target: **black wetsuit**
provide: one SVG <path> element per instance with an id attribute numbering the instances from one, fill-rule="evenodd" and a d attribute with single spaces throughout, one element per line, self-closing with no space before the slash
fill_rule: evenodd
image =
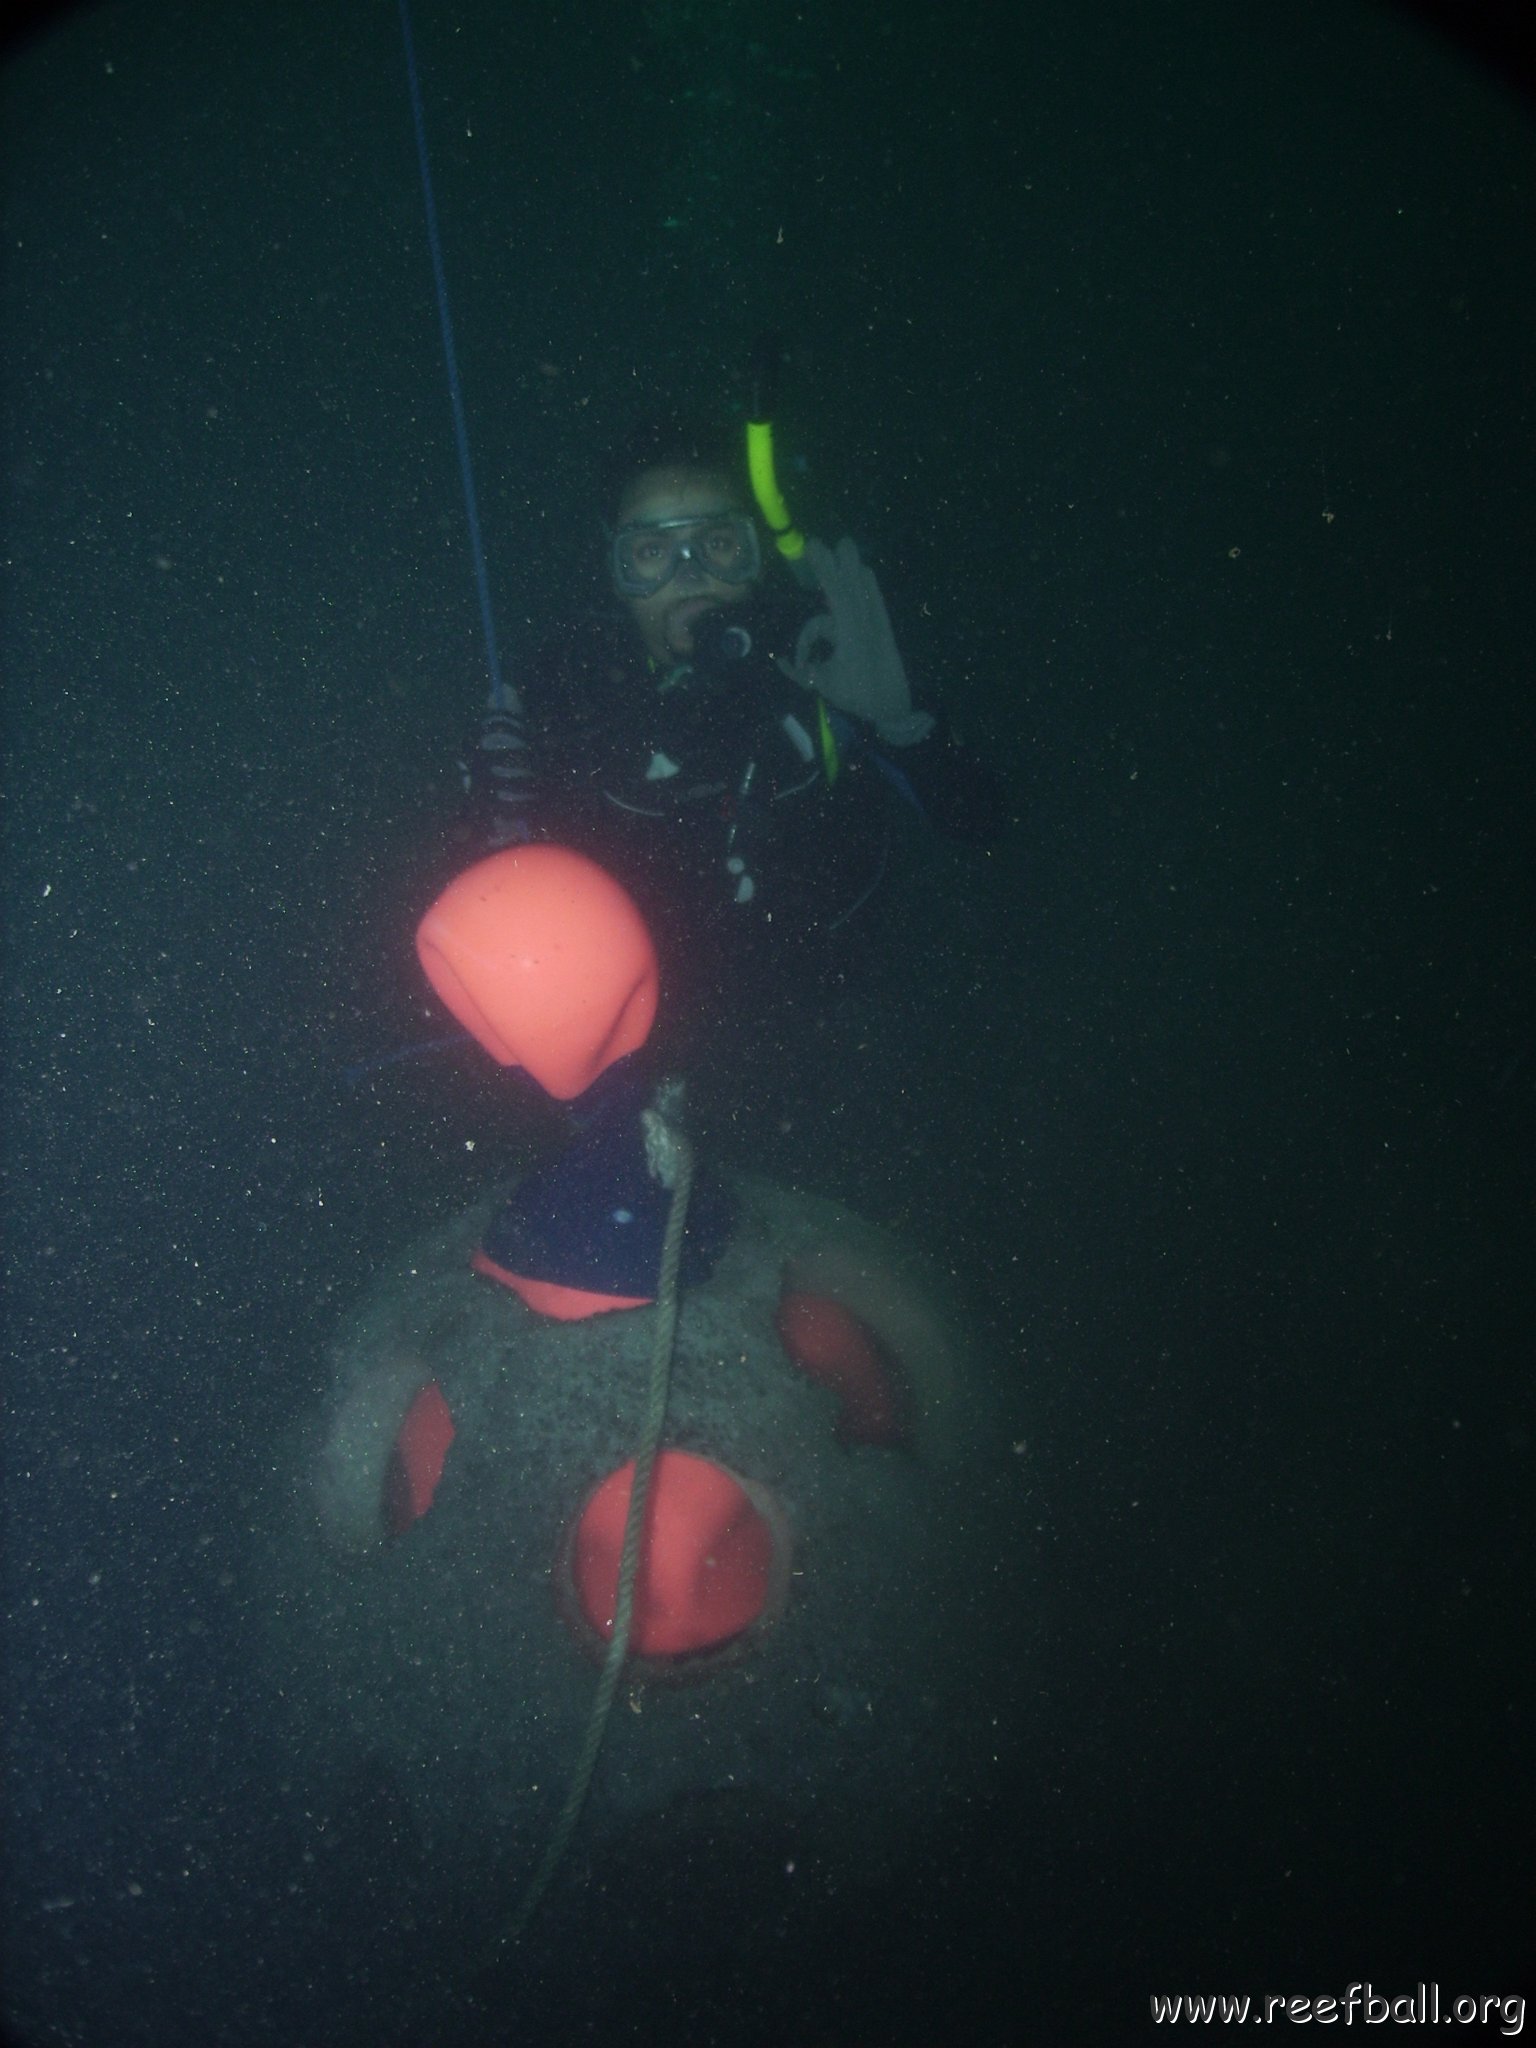
<path id="1" fill-rule="evenodd" d="M 870 726 L 833 712 L 781 670 L 815 602 L 792 589 L 712 614 L 697 628 L 695 658 L 667 672 L 648 660 L 625 613 L 597 614 L 554 637 L 521 680 L 530 780 L 516 820 L 533 837 L 567 844 L 594 857 L 631 891 L 658 943 L 670 1040 L 685 1059 L 696 1030 L 752 1029 L 785 1000 L 795 1004 L 828 985 L 873 923 L 903 795 L 947 826 L 959 824 L 954 753 L 939 730 L 914 747 L 884 749 Z M 498 756 L 476 745 L 466 762 L 473 837 L 483 845 L 507 839 L 506 783 L 498 788 L 490 769 Z"/>

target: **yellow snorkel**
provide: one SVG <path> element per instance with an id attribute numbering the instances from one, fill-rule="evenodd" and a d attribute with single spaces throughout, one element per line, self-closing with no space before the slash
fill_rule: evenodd
<path id="1" fill-rule="evenodd" d="M 748 467 L 754 498 L 781 554 L 788 561 L 796 561 L 804 554 L 805 537 L 795 526 L 777 481 L 775 469 L 772 422 L 766 419 L 751 419 L 746 426 Z"/>
<path id="2" fill-rule="evenodd" d="M 803 559 L 807 537 L 795 526 L 775 474 L 772 416 L 777 379 L 778 347 L 772 336 L 761 342 L 755 369 L 750 413 L 746 427 L 746 451 L 753 497 L 783 559 L 797 570 L 802 581 L 814 581 Z M 840 768 L 840 751 L 827 706 L 818 693 L 816 697 L 819 745 L 823 770 L 828 786 L 836 781 Z"/>
<path id="3" fill-rule="evenodd" d="M 778 350 L 776 342 L 768 337 L 760 345 L 753 385 L 751 408 L 746 428 L 746 445 L 749 474 L 754 498 L 782 557 L 791 564 L 800 561 L 806 547 L 805 536 L 796 528 L 777 480 L 774 455 L 772 415 L 777 377 Z"/>

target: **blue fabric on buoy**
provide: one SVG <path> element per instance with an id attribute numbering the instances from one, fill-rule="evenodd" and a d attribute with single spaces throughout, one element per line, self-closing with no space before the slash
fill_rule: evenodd
<path id="1" fill-rule="evenodd" d="M 527 1174 L 488 1227 L 482 1246 L 485 1256 L 508 1272 L 564 1287 L 649 1300 L 654 1297 L 671 1195 L 649 1172 L 639 1111 L 645 1091 L 605 1078 L 578 1105 L 578 1130 L 567 1147 L 555 1160 Z M 709 1276 L 728 1242 L 734 1223 L 734 1205 L 722 1185 L 705 1173 L 694 1180 L 680 1274 L 683 1285 L 697 1284 Z"/>

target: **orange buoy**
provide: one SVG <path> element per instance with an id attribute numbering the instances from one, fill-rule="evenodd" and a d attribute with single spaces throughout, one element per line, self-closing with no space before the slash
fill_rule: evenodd
<path id="1" fill-rule="evenodd" d="M 667 1448 L 659 1452 L 650 1483 L 630 1640 L 631 1653 L 642 1657 L 673 1658 L 718 1648 L 742 1634 L 763 1616 L 787 1575 L 787 1547 L 744 1483 L 724 1467 L 692 1453 Z M 635 1471 L 632 1460 L 609 1475 L 592 1493 L 571 1535 L 568 1556 L 572 1585 L 584 1623 L 604 1639 L 612 1636 L 623 1536 Z"/>
<path id="2" fill-rule="evenodd" d="M 829 1297 L 794 1291 L 782 1295 L 774 1322 L 787 1355 L 801 1371 L 836 1395 L 839 1405 L 837 1436 L 842 1443 L 890 1446 L 908 1443 L 905 1392 L 897 1367 L 872 1330 L 846 1307 Z"/>
<path id="3" fill-rule="evenodd" d="M 552 1096 L 567 1101 L 582 1095 L 608 1066 L 645 1044 L 659 1001 L 656 951 L 640 913 L 623 888 L 596 863 L 566 847 L 538 844 L 506 848 L 479 862 L 452 881 L 422 919 L 416 937 L 418 956 L 436 994 L 453 1015 L 500 1064 L 521 1066 Z"/>

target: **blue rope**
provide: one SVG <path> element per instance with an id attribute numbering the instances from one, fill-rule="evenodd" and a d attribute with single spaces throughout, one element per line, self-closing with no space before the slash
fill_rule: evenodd
<path id="1" fill-rule="evenodd" d="M 398 1 L 427 225 L 457 447 L 491 682 L 489 701 L 491 709 L 517 709 L 517 694 L 505 681 L 501 672 L 475 488 L 428 152 L 425 123 L 416 59 L 409 0 Z"/>
<path id="2" fill-rule="evenodd" d="M 342 1069 L 341 1080 L 349 1090 L 369 1076 L 394 1065 L 419 1058 L 453 1046 L 470 1043 L 473 1037 L 466 1029 L 439 1035 L 392 1051 L 354 1063 Z"/>

